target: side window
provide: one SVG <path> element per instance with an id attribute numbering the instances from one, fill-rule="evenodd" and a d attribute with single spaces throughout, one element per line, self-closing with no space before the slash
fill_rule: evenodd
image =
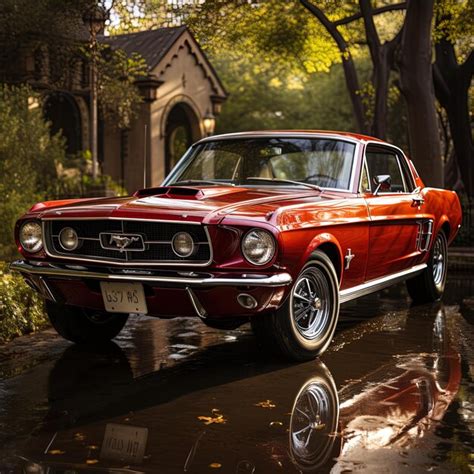
<path id="1" fill-rule="evenodd" d="M 398 157 L 396 154 L 386 150 L 376 149 L 372 150 L 368 149 L 366 153 L 366 159 L 368 170 L 370 186 L 371 191 L 374 192 L 377 185 L 375 182 L 375 177 L 379 175 L 390 175 L 391 179 L 391 186 L 389 192 L 393 193 L 400 192 L 407 192 Z"/>

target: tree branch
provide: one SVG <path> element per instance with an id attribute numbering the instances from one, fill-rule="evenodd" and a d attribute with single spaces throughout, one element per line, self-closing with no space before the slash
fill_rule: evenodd
<path id="1" fill-rule="evenodd" d="M 387 5 L 382 7 L 376 8 L 372 10 L 372 14 L 375 15 L 381 14 L 387 12 L 406 9 L 408 3 L 404 2 L 400 2 L 402 3 L 391 5 Z M 343 25 L 348 24 L 359 19 L 363 17 L 362 13 L 357 13 L 350 16 L 333 22 L 334 26 L 339 26 Z"/>
<path id="2" fill-rule="evenodd" d="M 464 62 L 459 67 L 463 76 L 466 75 L 469 83 L 474 73 L 474 51 L 471 51 L 469 55 Z"/>
<path id="3" fill-rule="evenodd" d="M 348 48 L 347 42 L 345 40 L 337 29 L 335 23 L 331 22 L 321 9 L 313 4 L 307 0 L 300 0 L 300 3 L 315 16 L 326 29 L 330 34 L 336 43 L 341 52 L 345 53 Z"/>
<path id="4" fill-rule="evenodd" d="M 335 25 L 324 13 L 321 9 L 308 0 L 300 0 L 300 3 L 314 16 L 315 16 L 328 32 L 336 43 L 341 53 L 342 64 L 344 71 L 347 88 L 350 96 L 358 128 L 363 134 L 366 130 L 366 113 L 364 105 L 359 94 L 360 89 L 357 71 L 354 64 L 350 50 L 346 41 Z"/>
<path id="5" fill-rule="evenodd" d="M 377 66 L 380 61 L 379 53 L 380 51 L 380 42 L 373 18 L 373 10 L 371 5 L 370 0 L 359 0 L 359 4 L 360 8 L 363 18 L 367 41 L 373 65 Z"/>

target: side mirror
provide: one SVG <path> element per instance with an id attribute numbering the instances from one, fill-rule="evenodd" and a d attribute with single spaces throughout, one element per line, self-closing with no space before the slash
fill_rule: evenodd
<path id="1" fill-rule="evenodd" d="M 390 175 L 377 175 L 374 179 L 374 181 L 377 186 L 374 192 L 374 195 L 378 195 L 378 194 L 380 190 L 385 191 L 389 191 L 391 186 L 391 179 Z"/>

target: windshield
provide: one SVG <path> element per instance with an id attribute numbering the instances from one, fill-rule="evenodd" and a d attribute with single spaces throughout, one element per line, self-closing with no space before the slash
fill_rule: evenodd
<path id="1" fill-rule="evenodd" d="M 321 138 L 275 138 L 254 138 L 218 140 L 203 143 L 195 147 L 178 169 L 173 172 L 172 177 L 166 184 L 184 184 L 188 182 L 206 181 L 207 184 L 220 183 L 242 185 L 299 186 L 294 181 L 328 188 L 349 189 L 349 185 L 354 157 L 355 144 L 340 140 Z"/>

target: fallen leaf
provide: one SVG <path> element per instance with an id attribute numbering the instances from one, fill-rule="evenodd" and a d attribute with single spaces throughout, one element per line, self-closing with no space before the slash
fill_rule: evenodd
<path id="1" fill-rule="evenodd" d="M 283 423 L 279 421 L 274 421 L 270 422 L 269 426 L 272 427 L 279 426 L 283 426 Z"/>
<path id="2" fill-rule="evenodd" d="M 212 463 L 208 466 L 211 468 L 218 469 L 222 467 L 223 466 L 219 463 Z"/>
<path id="3" fill-rule="evenodd" d="M 206 425 L 213 424 L 221 424 L 226 423 L 227 420 L 226 420 L 222 414 L 216 414 L 216 416 L 210 416 L 212 417 L 204 416 L 198 416 L 199 420 L 204 422 Z"/>
<path id="4" fill-rule="evenodd" d="M 266 400 L 255 404 L 254 406 L 260 407 L 263 408 L 274 408 L 277 406 L 270 400 Z"/>
<path id="5" fill-rule="evenodd" d="M 60 455 L 65 454 L 65 451 L 59 450 L 60 449 L 56 449 L 48 451 L 48 454 L 53 455 Z"/>
<path id="6" fill-rule="evenodd" d="M 86 464 L 89 465 L 93 465 L 98 463 L 100 461 L 96 459 L 88 459 L 87 461 L 86 459 Z"/>

